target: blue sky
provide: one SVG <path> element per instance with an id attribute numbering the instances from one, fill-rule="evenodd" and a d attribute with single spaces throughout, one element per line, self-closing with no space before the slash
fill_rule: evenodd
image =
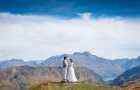
<path id="1" fill-rule="evenodd" d="M 138 0 L 0 0 L 0 12 L 8 12 L 16 14 L 41 14 L 54 15 L 58 15 L 68 17 L 72 17 L 77 15 L 77 13 L 82 13 L 89 12 L 94 14 L 94 16 L 98 16 L 97 17 L 102 15 L 109 16 L 116 16 L 133 17 L 139 17 L 140 15 L 140 1 Z"/>
<path id="2" fill-rule="evenodd" d="M 102 57 L 110 59 L 125 58 L 137 58 L 140 54 L 140 39 L 139 41 L 140 35 L 140 0 L 0 0 L 0 60 L 14 59 L 33 60 L 43 60 L 55 55 L 65 54 L 71 54 L 75 52 L 81 52 L 88 51 L 92 54 Z"/>

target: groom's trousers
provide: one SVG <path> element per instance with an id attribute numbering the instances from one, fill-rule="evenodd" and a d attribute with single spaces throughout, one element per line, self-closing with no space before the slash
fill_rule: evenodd
<path id="1" fill-rule="evenodd" d="M 63 78 L 66 82 L 67 71 L 67 68 L 63 68 Z"/>

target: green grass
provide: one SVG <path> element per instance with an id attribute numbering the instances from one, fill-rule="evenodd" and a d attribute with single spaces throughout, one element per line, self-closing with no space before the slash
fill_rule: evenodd
<path id="1" fill-rule="evenodd" d="M 42 83 L 33 85 L 30 85 L 28 88 L 28 90 L 124 90 L 126 89 L 122 89 L 119 87 L 112 86 L 102 85 L 95 85 L 84 83 L 66 83 L 52 82 L 46 82 Z M 126 90 L 128 90 L 127 88 Z"/>
<path id="2" fill-rule="evenodd" d="M 119 87 L 111 86 L 102 85 L 98 85 L 84 84 L 78 84 L 72 87 L 68 88 L 68 90 L 120 90 L 120 88 Z M 67 89 L 66 88 L 66 90 L 67 90 Z"/>

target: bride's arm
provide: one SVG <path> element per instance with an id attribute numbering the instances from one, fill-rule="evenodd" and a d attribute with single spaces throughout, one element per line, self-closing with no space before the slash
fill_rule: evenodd
<path id="1" fill-rule="evenodd" d="M 71 63 L 69 63 L 68 66 L 71 67 Z"/>

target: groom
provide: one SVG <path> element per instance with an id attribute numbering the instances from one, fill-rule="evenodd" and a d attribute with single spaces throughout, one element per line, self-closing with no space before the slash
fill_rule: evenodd
<path id="1" fill-rule="evenodd" d="M 66 82 L 67 80 L 66 81 L 67 71 L 68 64 L 66 60 L 67 58 L 65 55 L 63 62 L 63 81 L 61 82 Z"/>

